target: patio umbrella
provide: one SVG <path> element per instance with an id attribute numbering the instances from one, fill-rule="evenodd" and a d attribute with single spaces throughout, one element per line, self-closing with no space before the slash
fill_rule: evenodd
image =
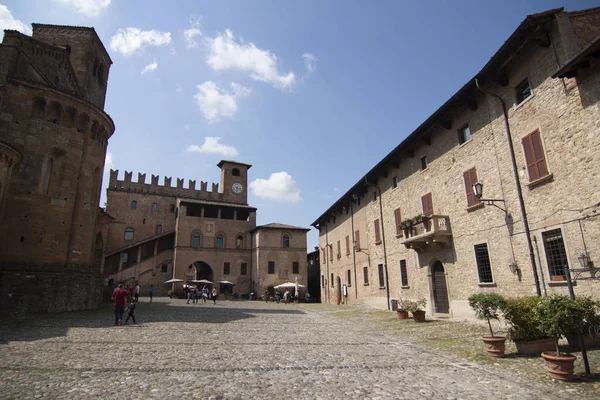
<path id="1" fill-rule="evenodd" d="M 294 288 L 296 287 L 296 283 L 294 282 L 288 282 L 281 284 L 274 287 L 276 289 Z M 303 288 L 306 286 L 299 284 L 298 285 L 299 288 Z"/>
<path id="2" fill-rule="evenodd" d="M 173 278 L 175 279 L 171 279 L 164 282 L 166 284 L 182 282 L 185 280 L 179 279 Z"/>
<path id="3" fill-rule="evenodd" d="M 297 298 L 299 294 L 299 289 L 298 278 L 296 275 L 295 282 L 295 297 Z"/>
<path id="4" fill-rule="evenodd" d="M 214 283 L 210 281 L 205 279 L 200 279 L 202 280 L 196 280 L 192 282 L 198 283 L 211 284 L 211 285 L 214 284 Z"/>
<path id="5" fill-rule="evenodd" d="M 222 284 L 231 285 L 236 285 L 232 282 L 228 281 L 224 280 L 225 281 L 219 281 L 218 283 Z"/>

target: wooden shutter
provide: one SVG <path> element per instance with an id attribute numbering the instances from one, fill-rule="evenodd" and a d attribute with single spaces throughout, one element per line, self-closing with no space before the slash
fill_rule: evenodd
<path id="1" fill-rule="evenodd" d="M 360 248 L 360 239 L 359 230 L 356 230 L 355 233 L 354 242 L 355 240 L 355 247 L 358 251 Z"/>
<path id="2" fill-rule="evenodd" d="M 341 258 L 341 244 L 339 239 L 337 242 L 337 257 L 338 259 Z"/>
<path id="3" fill-rule="evenodd" d="M 521 139 L 525 155 L 528 173 L 530 181 L 534 181 L 548 175 L 548 172 L 540 134 L 537 130 Z"/>
<path id="4" fill-rule="evenodd" d="M 375 241 L 376 243 L 380 243 L 381 241 L 380 230 L 379 223 L 379 219 L 376 219 L 374 222 L 375 237 Z"/>
<path id="5" fill-rule="evenodd" d="M 350 253 L 350 242 L 348 234 L 345 238 L 346 250 L 346 255 L 349 255 Z"/>
<path id="6" fill-rule="evenodd" d="M 427 193 L 426 195 L 422 196 L 422 200 L 423 214 L 426 215 L 431 215 L 433 214 L 432 195 L 431 193 Z"/>
<path id="7" fill-rule="evenodd" d="M 463 173 L 464 179 L 467 198 L 467 202 L 468 206 L 469 207 L 473 206 L 479 203 L 479 199 L 475 195 L 473 188 L 473 184 L 477 182 L 476 168 L 473 168 Z"/>
<path id="8" fill-rule="evenodd" d="M 396 235 L 400 235 L 402 234 L 401 217 L 401 213 L 400 208 L 397 208 L 394 212 L 395 223 L 396 227 Z"/>

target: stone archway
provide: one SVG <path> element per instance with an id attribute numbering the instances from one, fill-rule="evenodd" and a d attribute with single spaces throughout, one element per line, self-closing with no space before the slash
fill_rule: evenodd
<path id="1" fill-rule="evenodd" d="M 197 261 L 190 265 L 193 274 L 192 275 L 191 279 L 201 280 L 204 279 L 213 282 L 214 274 L 212 269 L 208 263 L 201 261 Z"/>
<path id="2" fill-rule="evenodd" d="M 431 275 L 431 286 L 433 302 L 433 312 L 447 314 L 449 313 L 449 303 L 445 269 L 441 261 L 437 260 L 434 260 L 430 267 Z"/>

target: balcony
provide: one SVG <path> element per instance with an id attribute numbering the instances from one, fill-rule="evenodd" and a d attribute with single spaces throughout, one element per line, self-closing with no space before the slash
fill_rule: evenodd
<path id="1" fill-rule="evenodd" d="M 424 217 L 420 220 L 403 226 L 403 231 L 405 240 L 401 242 L 407 248 L 411 248 L 418 252 L 425 250 L 433 250 L 439 247 L 448 247 L 452 239 L 452 234 L 449 217 L 442 215 L 432 215 Z"/>

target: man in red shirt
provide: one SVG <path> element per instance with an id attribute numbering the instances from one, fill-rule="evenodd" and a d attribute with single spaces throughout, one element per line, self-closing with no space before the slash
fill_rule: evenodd
<path id="1" fill-rule="evenodd" d="M 128 292 L 123 288 L 123 284 L 119 284 L 117 289 L 113 292 L 112 297 L 114 304 L 115 326 L 123 324 L 122 317 L 123 319 L 124 308 L 126 303 Z"/>

